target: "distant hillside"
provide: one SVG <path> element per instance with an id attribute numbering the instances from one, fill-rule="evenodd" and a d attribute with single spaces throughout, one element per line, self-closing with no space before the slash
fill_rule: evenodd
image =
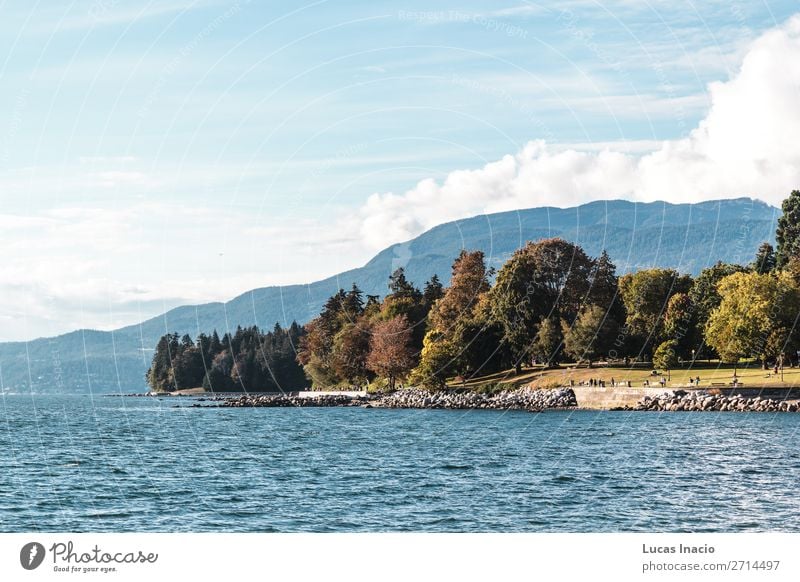
<path id="1" fill-rule="evenodd" d="M 773 240 L 779 209 L 749 198 L 688 204 L 636 203 L 622 201 L 595 202 L 568 209 L 546 207 L 484 215 L 440 225 L 410 241 L 387 248 L 363 266 L 315 283 L 255 289 L 226 302 L 179 307 L 153 319 L 112 332 L 78 331 L 57 337 L 32 341 L 0 344 L 0 363 L 6 391 L 94 392 L 99 393 L 145 391 L 144 375 L 157 339 L 167 331 L 196 335 L 199 331 L 228 330 L 255 324 L 269 329 L 277 322 L 287 326 L 293 319 L 303 324 L 314 317 L 327 297 L 355 282 L 368 294 L 385 295 L 388 275 L 398 267 L 404 267 L 409 278 L 420 286 L 435 273 L 444 281 L 449 280 L 451 263 L 461 249 L 482 249 L 492 266 L 499 267 L 512 252 L 529 240 L 558 236 L 580 244 L 593 257 L 606 248 L 621 273 L 655 266 L 670 267 L 693 274 L 718 261 L 750 263 L 760 242 Z"/>

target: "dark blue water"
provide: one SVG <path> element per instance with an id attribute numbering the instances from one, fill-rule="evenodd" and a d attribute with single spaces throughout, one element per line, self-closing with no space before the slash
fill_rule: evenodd
<path id="1" fill-rule="evenodd" d="M 0 404 L 0 531 L 281 531 L 483 531 L 799 531 L 800 414 L 564 412 L 418 411 L 337 408 L 307 409 L 201 409 L 187 407 L 189 400 L 97 397 L 5 396 Z"/>

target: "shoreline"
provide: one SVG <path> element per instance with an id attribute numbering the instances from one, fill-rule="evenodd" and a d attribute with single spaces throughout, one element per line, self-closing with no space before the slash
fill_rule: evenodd
<path id="1" fill-rule="evenodd" d="M 409 388 L 382 395 L 338 395 L 329 393 L 318 396 L 307 394 L 300 396 L 289 394 L 245 394 L 226 396 L 201 397 L 190 406 L 200 408 L 352 407 L 393 409 L 500 410 L 513 410 L 533 412 L 541 412 L 549 410 L 579 410 L 641 412 L 800 412 L 800 403 L 797 399 L 763 397 L 759 395 L 747 397 L 739 393 L 726 395 L 702 390 L 666 390 L 657 394 L 644 394 L 634 403 L 600 407 L 582 405 L 581 400 L 571 387 L 549 389 L 520 388 L 489 395 L 472 392 L 431 392 L 420 389 Z"/>
<path id="2" fill-rule="evenodd" d="M 211 399 L 219 404 L 211 405 L 194 404 L 195 407 L 243 408 L 248 407 L 352 407 L 398 409 L 443 409 L 466 410 L 482 409 L 493 410 L 521 410 L 533 412 L 540 412 L 549 409 L 573 409 L 578 407 L 574 393 L 568 388 L 560 389 L 522 389 L 502 392 L 492 395 L 486 395 L 473 392 L 433 392 L 417 389 L 405 389 L 382 395 L 351 396 L 326 394 L 318 397 L 308 395 L 300 396 L 278 395 L 242 395 L 234 397 L 215 397 Z"/>

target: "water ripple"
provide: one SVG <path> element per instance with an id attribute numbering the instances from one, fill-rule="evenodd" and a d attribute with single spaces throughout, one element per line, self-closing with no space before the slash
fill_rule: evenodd
<path id="1" fill-rule="evenodd" d="M 800 531 L 795 515 L 800 511 L 800 499 L 792 493 L 800 475 L 800 415 L 643 414 L 582 412 L 554 412 L 533 416 L 521 412 L 333 409 L 191 409 L 183 399 L 173 408 L 157 400 L 141 399 L 121 406 L 118 398 L 36 397 L 36 415 L 29 396 L 4 398 L 5 421 L 0 430 L 0 531 L 234 531 L 238 532 L 343 531 L 648 531 L 703 532 L 726 531 Z"/>

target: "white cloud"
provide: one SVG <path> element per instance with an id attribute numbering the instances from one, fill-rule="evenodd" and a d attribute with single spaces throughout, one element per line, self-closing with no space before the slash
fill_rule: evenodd
<path id="1" fill-rule="evenodd" d="M 461 170 L 450 173 L 441 183 L 426 179 L 405 193 L 374 193 L 359 211 L 357 228 L 366 243 L 376 249 L 414 236 L 436 224 L 481 213 L 546 205 L 565 207 L 597 199 L 618 198 L 647 201 L 660 200 L 683 202 L 751 195 L 777 205 L 792 189 L 800 187 L 800 50 L 800 16 L 795 16 L 782 26 L 767 32 L 751 44 L 737 73 L 729 81 L 713 83 L 708 88 L 710 107 L 705 117 L 686 138 L 664 142 L 648 154 L 636 155 L 629 148 L 609 146 L 598 152 L 550 145 L 541 140 L 528 143 L 520 152 L 474 170 Z"/>
<path id="2" fill-rule="evenodd" d="M 112 208 L 71 206 L 54 208 L 31 214 L 0 214 L 0 245 L 4 249 L 3 277 L 0 283 L 0 341 L 50 336 L 81 328 L 112 329 L 144 320 L 179 305 L 225 300 L 248 290 L 270 284 L 303 283 L 353 266 L 344 262 L 350 254 L 341 252 L 341 246 L 353 246 L 350 241 L 339 242 L 333 238 L 342 234 L 332 229 L 323 230 L 314 220 L 271 227 L 259 226 L 259 217 L 248 211 L 148 202 Z"/>

